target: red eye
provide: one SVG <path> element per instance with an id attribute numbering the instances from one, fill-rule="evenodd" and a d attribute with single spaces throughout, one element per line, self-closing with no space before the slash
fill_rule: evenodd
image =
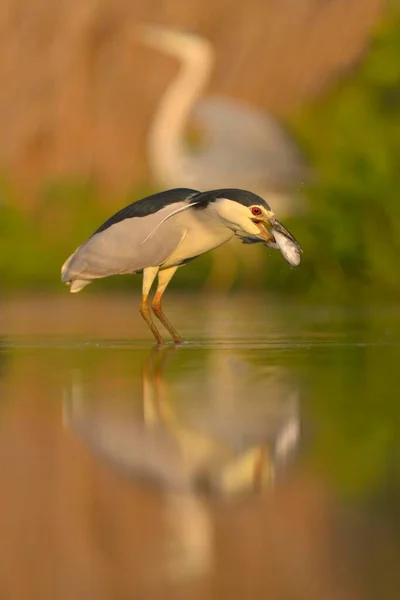
<path id="1" fill-rule="evenodd" d="M 251 211 L 254 216 L 260 216 L 262 213 L 261 209 L 259 207 L 255 206 L 251 208 Z"/>

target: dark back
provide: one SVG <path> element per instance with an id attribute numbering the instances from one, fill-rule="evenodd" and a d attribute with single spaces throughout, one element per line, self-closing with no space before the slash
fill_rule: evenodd
<path id="1" fill-rule="evenodd" d="M 157 212 L 166 206 L 178 202 L 187 201 L 200 193 L 196 190 L 185 188 L 178 188 L 157 193 L 142 199 L 134 202 L 123 208 L 112 216 L 97 229 L 92 235 L 102 232 L 114 224 L 129 218 L 143 217 Z"/>

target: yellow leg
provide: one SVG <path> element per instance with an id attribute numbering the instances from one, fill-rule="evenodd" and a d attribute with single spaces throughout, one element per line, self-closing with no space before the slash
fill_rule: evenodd
<path id="1" fill-rule="evenodd" d="M 167 318 L 162 310 L 161 301 L 166 288 L 176 271 L 178 267 L 171 267 L 158 272 L 158 285 L 156 293 L 153 299 L 152 306 L 154 313 L 171 335 L 175 343 L 181 343 L 184 341 Z"/>
<path id="2" fill-rule="evenodd" d="M 142 297 L 140 305 L 140 312 L 142 316 L 145 320 L 154 336 L 158 344 L 161 344 L 163 341 L 161 336 L 159 332 L 152 321 L 148 304 L 148 297 L 150 290 L 158 271 L 158 267 L 151 267 L 144 270 L 143 275 Z"/>
<path id="3" fill-rule="evenodd" d="M 270 461 L 270 456 L 269 451 L 267 445 L 262 445 L 259 449 L 258 456 L 257 454 L 254 462 L 253 481 L 253 486 L 255 491 L 261 491 L 265 487 L 266 483 L 271 484 L 273 480 L 273 465 Z"/>

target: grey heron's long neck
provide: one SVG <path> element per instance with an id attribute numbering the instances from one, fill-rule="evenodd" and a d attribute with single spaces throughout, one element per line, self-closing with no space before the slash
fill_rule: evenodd
<path id="1" fill-rule="evenodd" d="M 154 176 L 161 184 L 168 186 L 183 185 L 184 168 L 183 163 L 186 155 L 184 140 L 184 132 L 192 107 L 199 96 L 207 81 L 213 62 L 211 53 L 188 57 L 182 65 L 180 71 L 175 79 L 166 91 L 154 116 L 148 139 L 148 150 L 150 166 Z"/>

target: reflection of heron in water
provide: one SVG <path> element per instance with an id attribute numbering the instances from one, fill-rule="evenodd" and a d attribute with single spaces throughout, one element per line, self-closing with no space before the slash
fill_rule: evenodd
<path id="1" fill-rule="evenodd" d="M 191 491 L 213 492 L 228 495 L 249 490 L 255 491 L 269 486 L 273 483 L 276 470 L 282 467 L 298 445 L 299 435 L 298 392 L 285 383 L 275 371 L 270 373 L 258 388 L 254 383 L 251 403 L 244 401 L 242 394 L 245 383 L 238 381 L 233 389 L 229 381 L 235 378 L 235 372 L 225 371 L 223 375 L 229 390 L 236 389 L 239 393 L 223 406 L 216 397 L 204 401 L 204 394 L 211 389 L 207 381 L 196 382 L 195 389 L 203 399 L 200 403 L 193 397 L 190 402 L 185 401 L 179 410 L 169 401 L 163 378 L 164 362 L 173 347 L 151 353 L 143 369 L 143 402 L 141 411 L 128 412 L 117 405 L 112 398 L 98 398 L 95 403 L 75 375 L 70 391 L 64 394 L 64 423 L 80 437 L 99 455 L 129 474 L 150 479 L 167 488 Z M 225 389 L 221 381 L 220 391 Z M 193 381 L 188 384 L 193 389 Z"/>
<path id="2" fill-rule="evenodd" d="M 152 121 L 148 139 L 148 156 L 150 168 L 157 184 L 164 188 L 185 187 L 203 190 L 225 187 L 250 189 L 265 198 L 281 216 L 296 213 L 301 209 L 302 202 L 291 193 L 307 176 L 307 170 L 295 144 L 271 116 L 245 103 L 217 96 L 198 99 L 209 79 L 214 59 L 214 51 L 210 42 L 197 34 L 151 25 L 140 27 L 139 36 L 143 42 L 181 61 L 181 71 L 165 92 Z M 191 149 L 185 138 L 186 128 L 191 120 L 199 128 L 200 142 L 197 147 Z M 236 268 L 231 273 L 224 259 L 213 278 L 225 279 L 228 286 L 235 275 Z M 254 248 L 253 260 L 262 256 L 261 248 Z M 224 250 L 219 250 L 222 257 Z"/>
<path id="3" fill-rule="evenodd" d="M 166 360 L 175 349 L 170 347 L 162 350 L 153 349 L 144 366 L 142 378 L 143 392 L 143 405 L 132 402 L 119 407 L 115 397 L 94 399 L 82 383 L 79 373 L 74 373 L 71 389 L 65 392 L 63 406 L 64 424 L 79 437 L 96 454 L 129 475 L 149 478 L 164 488 L 164 516 L 168 534 L 165 562 L 169 576 L 179 580 L 202 576 L 212 569 L 215 551 L 213 522 L 206 497 L 195 492 L 215 492 L 228 495 L 249 490 L 258 491 L 272 484 L 276 468 L 283 465 L 297 447 L 299 438 L 298 396 L 280 384 L 276 378 L 268 378 L 268 385 L 256 389 L 255 396 L 247 409 L 241 401 L 242 411 L 238 410 L 237 400 L 233 399 L 233 410 L 220 411 L 215 404 L 216 399 L 206 400 L 198 381 L 183 376 L 179 384 L 190 385 L 190 397 L 183 391 L 184 403 L 170 402 L 163 375 Z M 254 408 L 262 413 L 251 415 Z M 235 375 L 228 373 L 230 380 Z"/>

